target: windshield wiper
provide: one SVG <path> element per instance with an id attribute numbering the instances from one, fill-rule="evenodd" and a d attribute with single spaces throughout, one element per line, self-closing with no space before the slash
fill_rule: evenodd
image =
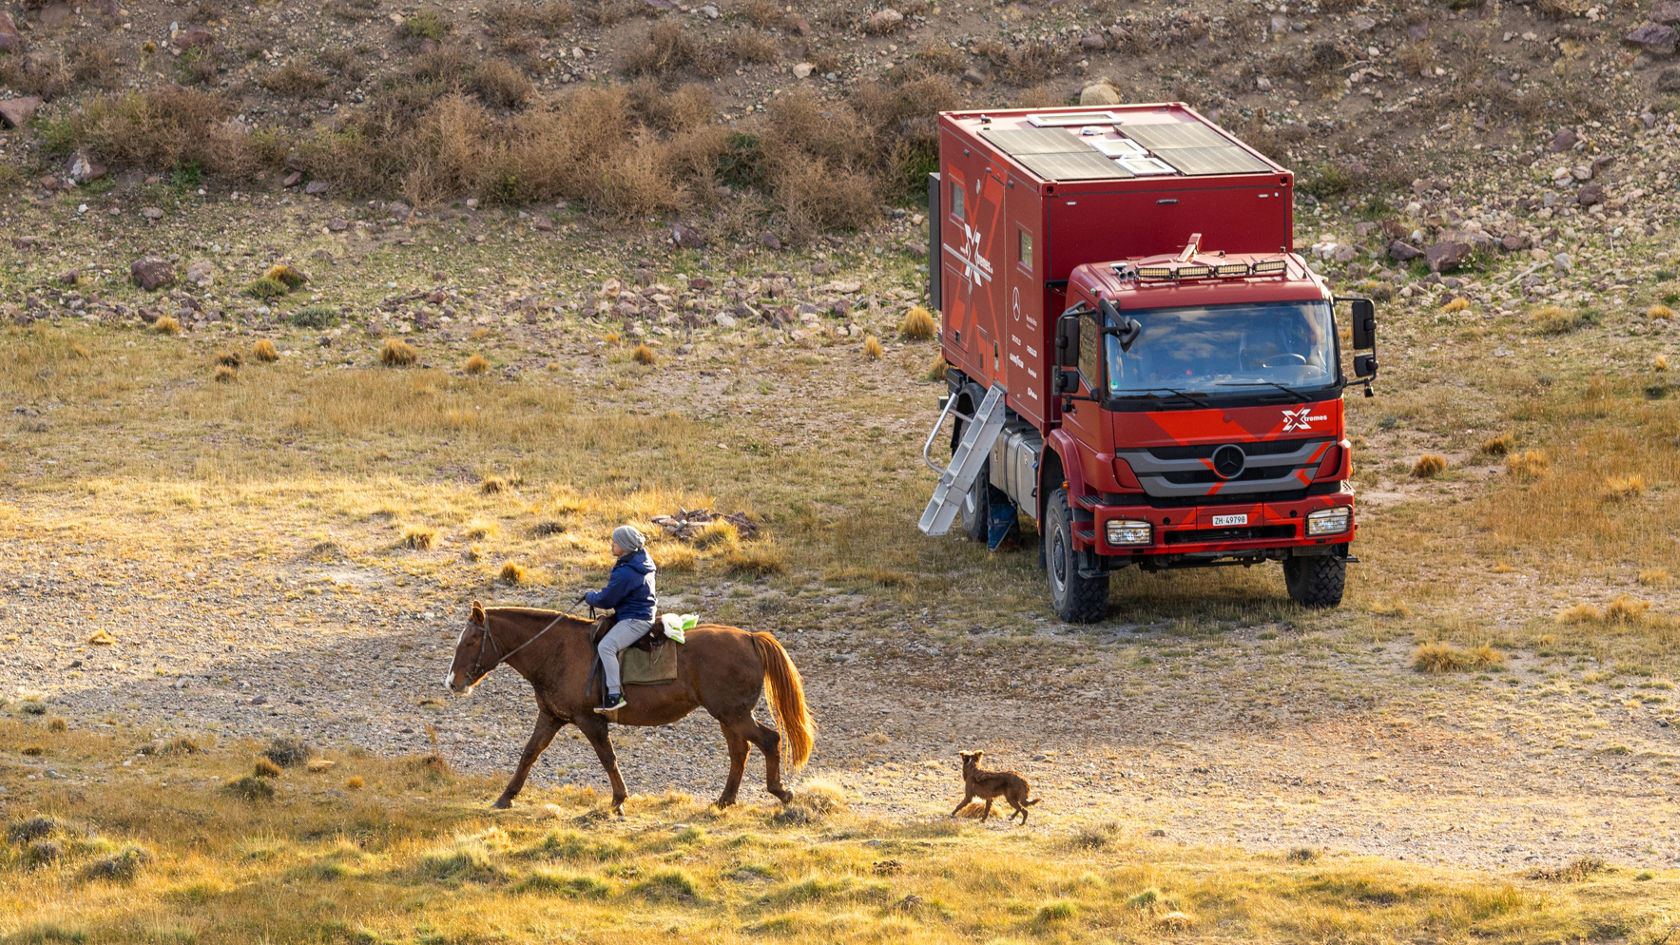
<path id="1" fill-rule="evenodd" d="M 1116 396 L 1123 397 L 1147 396 L 1154 399 L 1160 399 L 1162 391 L 1181 398 L 1195 406 L 1205 406 L 1207 402 L 1207 394 L 1199 392 L 1192 392 L 1170 387 L 1152 387 L 1148 388 L 1133 388 L 1124 393 Z"/>
<path id="2" fill-rule="evenodd" d="M 1252 386 L 1263 385 L 1273 387 L 1290 395 L 1298 400 L 1303 401 L 1314 399 L 1313 397 L 1303 392 L 1276 382 L 1267 380 L 1255 380 L 1253 381 L 1239 381 L 1217 382 L 1215 386 Z"/>

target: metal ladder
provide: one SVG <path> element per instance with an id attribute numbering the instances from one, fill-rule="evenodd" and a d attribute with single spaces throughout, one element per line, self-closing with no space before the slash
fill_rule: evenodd
<path id="1" fill-rule="evenodd" d="M 924 461 L 941 475 L 918 526 L 925 535 L 938 536 L 946 534 L 1004 426 L 1006 412 L 1004 391 L 1000 385 L 990 388 L 973 417 L 962 417 L 969 422 L 948 466 L 942 470 L 929 458 L 929 452 L 947 416 L 953 412 L 954 397 L 948 401 L 923 449 Z"/>

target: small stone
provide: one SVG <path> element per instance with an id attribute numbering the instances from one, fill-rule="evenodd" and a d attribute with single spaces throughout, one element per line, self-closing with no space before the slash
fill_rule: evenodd
<path id="1" fill-rule="evenodd" d="M 1424 252 L 1416 247 L 1401 240 L 1393 240 L 1388 249 L 1388 255 L 1395 261 L 1405 263 L 1424 256 Z"/>
<path id="2" fill-rule="evenodd" d="M 691 228 L 679 223 L 673 225 L 671 233 L 672 240 L 679 248 L 690 249 L 697 249 L 705 246 L 705 240 L 699 233 Z"/>
<path id="3" fill-rule="evenodd" d="M 985 74 L 976 67 L 971 67 L 965 71 L 961 77 L 961 81 L 968 85 L 977 86 L 984 86 L 988 80 Z"/>
<path id="4" fill-rule="evenodd" d="M 1431 245 L 1424 252 L 1432 272 L 1450 272 L 1459 268 L 1469 260 L 1473 248 L 1468 243 L 1454 240 L 1445 240 Z"/>
<path id="5" fill-rule="evenodd" d="M 691 277 L 688 281 L 688 286 L 691 291 L 703 292 L 713 288 L 714 283 L 711 279 L 703 277 Z"/>
<path id="6" fill-rule="evenodd" d="M 26 47 L 24 38 L 17 28 L 13 19 L 9 12 L 0 11 L 0 52 L 13 53 L 22 52 Z"/>
<path id="7" fill-rule="evenodd" d="M 734 329 L 737 325 L 737 319 L 729 314 L 723 313 L 719 313 L 715 315 L 714 320 L 718 327 L 726 329 Z"/>
<path id="8" fill-rule="evenodd" d="M 303 182 L 304 176 L 302 172 L 294 171 L 284 177 L 281 183 L 283 188 L 290 188 L 295 187 Z"/>
<path id="9" fill-rule="evenodd" d="M 1629 33 L 1623 40 L 1627 44 L 1639 47 L 1644 51 L 1665 56 L 1673 55 L 1680 40 L 1680 32 L 1675 27 L 1656 23 L 1646 23 Z"/>
<path id="10" fill-rule="evenodd" d="M 43 103 L 42 99 L 31 95 L 0 101 L 0 126 L 11 128 L 21 127 L 30 120 Z"/>
<path id="11" fill-rule="evenodd" d="M 1553 258 L 1553 263 L 1556 270 L 1560 275 L 1567 275 L 1572 269 L 1572 257 L 1567 253 L 1558 253 Z"/>
<path id="12" fill-rule="evenodd" d="M 141 209 L 140 213 L 142 217 L 149 221 L 154 222 L 164 217 L 165 213 L 161 208 L 149 206 Z"/>
<path id="13" fill-rule="evenodd" d="M 1273 86 L 1271 81 L 1266 76 L 1260 76 L 1256 78 L 1256 90 L 1262 92 L 1270 92 Z"/>
<path id="14" fill-rule="evenodd" d="M 1562 128 L 1555 133 L 1548 147 L 1554 153 L 1567 151 L 1573 148 L 1578 141 L 1578 137 L 1574 130 L 1569 128 Z"/>
<path id="15" fill-rule="evenodd" d="M 313 196 L 319 196 L 324 195 L 330 190 L 330 186 L 329 182 L 319 179 L 315 179 L 309 181 L 305 186 L 304 193 Z"/>
<path id="16" fill-rule="evenodd" d="M 346 231 L 349 227 L 348 221 L 343 216 L 336 216 L 328 221 L 327 228 L 330 232 L 337 233 Z"/>
<path id="17" fill-rule="evenodd" d="M 103 178 L 107 172 L 107 168 L 95 160 L 86 151 L 77 151 L 72 156 L 67 165 L 67 176 L 78 185 L 85 184 Z"/>
<path id="18" fill-rule="evenodd" d="M 1531 248 L 1532 240 L 1525 234 L 1508 234 L 1500 239 L 1500 248 L 1506 252 L 1519 252 Z"/>
<path id="19" fill-rule="evenodd" d="M 144 290 L 151 291 L 173 284 L 175 278 L 173 266 L 166 260 L 155 257 L 143 257 L 131 263 L 131 279 Z"/>
<path id="20" fill-rule="evenodd" d="M 1582 206 L 1590 206 L 1604 202 L 1603 184 L 1594 182 L 1585 184 L 1578 190 L 1576 197 L 1578 204 Z"/>
<path id="21" fill-rule="evenodd" d="M 1680 93 L 1680 69 L 1667 69 L 1658 74 L 1655 84 L 1656 91 L 1668 93 Z"/>
<path id="22" fill-rule="evenodd" d="M 214 282 L 214 267 L 208 260 L 198 260 L 188 265 L 185 274 L 186 281 L 200 288 L 209 288 Z"/>
<path id="23" fill-rule="evenodd" d="M 718 8 L 714 5 L 708 4 L 700 8 L 700 13 L 709 19 L 714 20 L 719 18 L 721 14 Z"/>
<path id="24" fill-rule="evenodd" d="M 877 35 L 885 34 L 894 31 L 900 27 L 904 18 L 902 13 L 890 8 L 884 8 L 871 15 L 863 25 L 863 30 L 867 33 Z"/>
<path id="25" fill-rule="evenodd" d="M 797 78 L 802 79 L 808 78 L 815 70 L 814 64 L 807 62 L 802 62 L 794 65 L 791 70 L 793 75 Z"/>
<path id="26" fill-rule="evenodd" d="M 1079 43 L 1081 49 L 1089 51 L 1101 51 L 1106 49 L 1108 45 L 1108 37 L 1100 31 L 1093 31 L 1082 36 Z"/>
<path id="27" fill-rule="evenodd" d="M 783 247 L 783 243 L 775 233 L 767 231 L 761 235 L 759 242 L 766 249 L 773 251 L 780 251 Z"/>
<path id="28" fill-rule="evenodd" d="M 1080 92 L 1079 105 L 1095 105 L 1099 106 L 1116 105 L 1121 104 L 1121 98 L 1118 90 L 1108 79 L 1085 86 Z"/>
<path id="29" fill-rule="evenodd" d="M 176 33 L 172 40 L 172 44 L 178 49 L 184 51 L 212 46 L 215 37 L 207 30 L 201 29 L 192 29 Z"/>

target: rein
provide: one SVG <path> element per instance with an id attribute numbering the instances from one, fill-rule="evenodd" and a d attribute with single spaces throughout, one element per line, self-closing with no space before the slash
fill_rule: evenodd
<path id="1" fill-rule="evenodd" d="M 482 638 L 473 668 L 474 681 L 482 678 L 492 669 L 534 642 L 545 634 L 562 620 L 569 615 L 561 611 L 552 621 L 536 634 L 504 654 L 500 645 L 494 638 L 489 629 L 489 617 L 486 611 L 484 624 L 482 628 Z M 495 645 L 497 655 L 487 669 L 481 664 L 486 643 Z"/>

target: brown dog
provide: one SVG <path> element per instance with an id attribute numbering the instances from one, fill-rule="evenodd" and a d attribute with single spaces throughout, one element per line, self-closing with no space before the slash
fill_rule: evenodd
<path id="1" fill-rule="evenodd" d="M 1028 800 L 1030 786 L 1026 779 L 1014 771 L 993 772 L 982 769 L 978 766 L 984 751 L 960 752 L 965 792 L 963 799 L 952 812 L 953 817 L 973 800 L 977 798 L 985 799 L 985 809 L 981 818 L 982 823 L 990 816 L 994 799 L 1001 796 L 1015 809 L 1009 817 L 1012 821 L 1016 813 L 1020 814 L 1022 825 L 1026 823 L 1027 807 L 1039 803 L 1042 798 Z"/>

